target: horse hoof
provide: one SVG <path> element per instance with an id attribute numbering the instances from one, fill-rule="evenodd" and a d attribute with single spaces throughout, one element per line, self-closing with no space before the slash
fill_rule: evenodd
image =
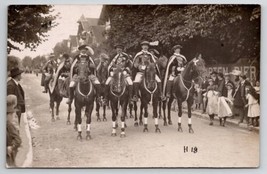
<path id="1" fill-rule="evenodd" d="M 71 125 L 71 122 L 69 121 L 68 120 L 66 124 L 68 125 Z"/>
<path id="2" fill-rule="evenodd" d="M 55 122 L 55 118 L 52 118 L 51 121 L 54 122 Z"/>
<path id="3" fill-rule="evenodd" d="M 157 133 L 161 133 L 161 130 L 158 128 L 156 128 L 155 131 Z"/>
<path id="4" fill-rule="evenodd" d="M 81 141 L 82 140 L 82 136 L 80 135 L 79 135 L 76 137 L 78 138 L 76 139 Z"/>
<path id="5" fill-rule="evenodd" d="M 120 136 L 120 138 L 125 138 L 126 136 L 126 134 L 125 133 L 121 133 Z"/>
<path id="6" fill-rule="evenodd" d="M 138 127 L 138 122 L 135 122 L 134 125 L 136 127 Z"/>
<path id="7" fill-rule="evenodd" d="M 86 140 L 88 140 L 92 139 L 91 135 L 87 135 L 86 138 Z"/>
<path id="8" fill-rule="evenodd" d="M 148 128 L 144 128 L 143 131 L 144 132 L 148 132 Z"/>
<path id="9" fill-rule="evenodd" d="M 112 133 L 111 136 L 114 137 L 118 135 L 116 133 Z"/>
<path id="10" fill-rule="evenodd" d="M 107 121 L 107 120 L 104 116 L 103 121 Z"/>
<path id="11" fill-rule="evenodd" d="M 213 124 L 213 122 L 210 122 L 209 125 L 212 126 Z"/>
<path id="12" fill-rule="evenodd" d="M 168 122 L 169 125 L 172 125 L 172 121 L 170 119 Z"/>
<path id="13" fill-rule="evenodd" d="M 183 132 L 182 127 L 178 127 L 178 132 Z"/>
<path id="14" fill-rule="evenodd" d="M 58 116 L 57 115 L 56 120 L 60 120 L 60 117 Z"/>
<path id="15" fill-rule="evenodd" d="M 191 128 L 188 130 L 190 131 L 188 132 L 193 134 L 194 132 L 195 131 Z"/>
<path id="16" fill-rule="evenodd" d="M 167 122 L 165 120 L 163 125 L 165 126 L 168 126 Z"/>
<path id="17" fill-rule="evenodd" d="M 139 125 L 142 126 L 143 124 L 142 120 L 141 122 L 140 120 Z"/>
<path id="18" fill-rule="evenodd" d="M 100 121 L 101 123 L 101 119 L 99 118 L 97 118 L 97 122 Z"/>

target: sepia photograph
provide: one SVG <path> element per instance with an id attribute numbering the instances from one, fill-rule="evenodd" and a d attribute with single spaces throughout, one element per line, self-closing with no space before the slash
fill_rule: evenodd
<path id="1" fill-rule="evenodd" d="M 258 168 L 260 164 L 260 130 L 261 120 L 260 97 L 260 62 L 261 6 L 254 4 L 184 4 L 136 5 L 102 4 L 67 5 L 49 5 L 9 5 L 7 11 L 7 57 L 6 96 L 6 168 Z"/>

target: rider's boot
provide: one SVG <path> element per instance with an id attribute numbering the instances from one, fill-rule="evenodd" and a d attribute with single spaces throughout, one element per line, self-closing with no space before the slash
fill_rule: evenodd
<path id="1" fill-rule="evenodd" d="M 171 90 L 173 82 L 173 81 L 168 80 L 167 82 L 166 89 L 166 97 L 168 100 L 171 96 Z"/>
<path id="2" fill-rule="evenodd" d="M 128 86 L 129 90 L 129 101 L 132 102 L 133 100 L 133 96 L 132 98 L 133 94 L 133 85 L 130 85 Z"/>
<path id="3" fill-rule="evenodd" d="M 68 104 L 72 104 L 72 103 L 74 96 L 74 87 L 69 87 L 69 97 L 66 103 Z"/>
<path id="4" fill-rule="evenodd" d="M 101 84 L 96 84 L 94 85 L 96 92 L 97 102 L 99 102 L 100 104 L 101 100 Z"/>

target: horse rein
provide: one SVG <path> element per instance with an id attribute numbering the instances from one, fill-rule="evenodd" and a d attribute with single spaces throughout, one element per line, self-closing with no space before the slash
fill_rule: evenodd
<path id="1" fill-rule="evenodd" d="M 84 95 L 80 90 L 80 83 L 78 83 L 78 91 L 82 96 L 86 98 L 91 94 L 92 90 L 92 83 L 89 79 L 90 89 L 87 95 Z"/>
<path id="2" fill-rule="evenodd" d="M 155 89 L 151 92 L 147 87 L 146 83 L 145 82 L 145 78 L 143 81 L 145 89 L 146 89 L 146 91 L 150 93 L 151 97 L 149 103 L 152 102 L 155 91 L 156 93 L 157 87 L 158 89 L 157 83 L 155 83 L 156 85 Z"/>

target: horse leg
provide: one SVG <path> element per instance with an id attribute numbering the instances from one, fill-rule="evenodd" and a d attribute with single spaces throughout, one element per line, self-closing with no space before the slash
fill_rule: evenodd
<path id="1" fill-rule="evenodd" d="M 51 96 L 54 94 L 50 94 L 50 103 L 51 115 L 52 119 L 50 120 L 53 122 L 55 122 L 54 113 L 54 96 Z"/>
<path id="2" fill-rule="evenodd" d="M 127 111 L 127 103 L 123 103 L 121 109 L 122 109 L 121 118 L 121 132 L 120 137 L 122 138 L 126 137 L 125 130 L 126 127 L 125 118 Z"/>
<path id="3" fill-rule="evenodd" d="M 148 104 L 142 104 L 142 108 L 144 108 L 144 127 L 143 132 L 148 132 Z M 141 115 L 140 116 L 141 118 Z"/>
<path id="4" fill-rule="evenodd" d="M 59 113 L 59 109 L 61 101 L 62 100 L 60 100 L 56 102 L 56 120 L 60 120 Z"/>
<path id="5" fill-rule="evenodd" d="M 133 104 L 131 102 L 129 105 L 129 110 L 130 118 L 133 118 L 132 109 L 133 111 Z"/>
<path id="6" fill-rule="evenodd" d="M 163 125 L 166 126 L 167 126 L 166 112 L 166 109 L 167 103 L 165 100 L 162 104 L 163 114 L 163 121 L 164 121 Z"/>
<path id="7" fill-rule="evenodd" d="M 112 117 L 112 131 L 111 136 L 116 136 L 117 135 L 116 132 L 116 127 L 117 129 L 116 124 L 116 112 L 115 107 L 113 102 L 111 102 Z"/>
<path id="8" fill-rule="evenodd" d="M 100 106 L 99 102 L 96 102 L 96 111 L 97 121 L 101 121 L 99 112 L 100 108 Z"/>
<path id="9" fill-rule="evenodd" d="M 77 122 L 77 126 L 78 134 L 77 138 L 78 140 L 82 140 L 81 131 L 82 133 L 81 125 L 82 121 L 81 116 L 81 107 L 80 107 L 76 105 L 75 106 L 75 111 Z"/>
<path id="10" fill-rule="evenodd" d="M 161 132 L 159 128 L 158 121 L 158 116 L 157 111 L 158 107 L 157 109 L 158 105 L 159 102 L 157 101 L 158 102 L 153 102 L 153 114 L 155 125 L 155 130 L 156 134 L 157 132 L 161 133 Z"/>
<path id="11" fill-rule="evenodd" d="M 158 119 L 161 119 L 162 117 L 162 101 L 159 101 L 158 104 L 159 114 L 158 115 Z"/>
<path id="12" fill-rule="evenodd" d="M 91 134 L 90 136 L 91 121 L 91 117 L 94 105 L 92 102 L 91 104 L 89 104 L 86 108 L 86 117 L 87 115 L 86 124 L 86 140 L 88 140 L 92 139 Z"/>
<path id="13" fill-rule="evenodd" d="M 188 107 L 188 119 L 189 133 L 194 133 L 194 131 L 192 127 L 191 116 L 191 107 L 193 103 L 193 100 L 192 99 L 188 99 L 187 103 Z"/>
<path id="14" fill-rule="evenodd" d="M 138 123 L 137 112 L 137 104 L 138 103 L 134 102 L 134 109 L 135 113 L 134 122 L 135 120 L 134 126 L 137 127 L 138 127 Z"/>
<path id="15" fill-rule="evenodd" d="M 141 100 L 140 108 L 140 112 L 139 121 L 139 125 L 142 126 L 143 124 L 143 123 L 142 119 L 144 106 L 142 101 Z"/>
<path id="16" fill-rule="evenodd" d="M 171 125 L 172 125 L 171 116 L 171 108 L 173 101 L 174 98 L 172 97 L 170 97 L 170 100 L 168 102 L 168 109 L 167 107 L 168 111 L 168 124 Z"/>
<path id="17" fill-rule="evenodd" d="M 67 121 L 67 125 L 70 125 L 71 123 L 70 118 L 70 114 L 72 110 L 71 105 L 72 104 L 68 104 L 68 114 Z"/>
<path id="18" fill-rule="evenodd" d="M 106 116 L 106 105 L 103 105 L 103 121 L 107 121 Z"/>
<path id="19" fill-rule="evenodd" d="M 179 132 L 183 132 L 181 125 L 181 121 L 182 111 L 182 102 L 179 100 L 177 100 L 178 108 L 178 130 Z"/>

